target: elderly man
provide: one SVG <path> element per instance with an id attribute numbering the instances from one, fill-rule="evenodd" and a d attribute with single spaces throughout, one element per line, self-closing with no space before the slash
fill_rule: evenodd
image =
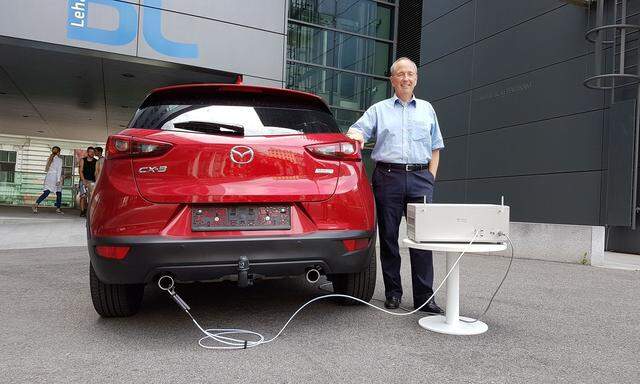
<path id="1" fill-rule="evenodd" d="M 404 57 L 395 61 L 390 69 L 390 80 L 396 94 L 391 98 L 377 103 L 370 107 L 359 120 L 349 128 L 348 136 L 363 143 L 375 137 L 376 143 L 372 153 L 372 158 L 376 163 L 372 181 L 376 204 L 380 243 L 380 253 L 386 296 L 385 307 L 391 309 L 399 308 L 403 292 L 400 274 L 401 261 L 398 242 L 400 221 L 408 203 L 425 201 L 432 202 L 433 193 L 439 160 L 439 150 L 444 146 L 435 111 L 429 102 L 415 98 L 413 92 L 417 82 L 417 65 L 409 59 Z M 413 296 L 414 307 L 418 309 L 432 294 L 433 272 L 432 251 L 410 249 Z M 422 311 L 434 313 L 444 313 L 432 300 L 423 307 Z"/>

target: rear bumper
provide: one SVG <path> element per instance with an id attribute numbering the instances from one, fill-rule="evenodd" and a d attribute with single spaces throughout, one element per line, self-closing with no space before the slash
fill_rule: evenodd
<path id="1" fill-rule="evenodd" d="M 307 268 L 319 267 L 324 274 L 359 272 L 367 266 L 371 256 L 375 258 L 375 231 L 321 231 L 304 236 L 207 239 L 185 239 L 159 236 L 151 237 L 93 237 L 88 239 L 88 249 L 92 265 L 99 279 L 105 283 L 118 284 L 128 284 L 147 283 L 159 275 L 167 273 L 173 275 L 177 281 L 201 281 L 218 279 L 238 275 L 238 262 L 241 256 L 246 256 L 250 263 L 249 274 L 258 277 L 290 276 L 303 274 Z M 96 245 L 127 245 L 132 248 L 123 260 L 107 259 L 96 254 L 95 249 Z M 366 248 L 349 252 L 345 249 L 342 239 L 370 238 L 369 244 Z"/>

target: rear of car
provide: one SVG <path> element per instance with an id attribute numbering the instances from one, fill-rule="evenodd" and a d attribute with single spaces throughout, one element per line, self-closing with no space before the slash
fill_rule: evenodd
<path id="1" fill-rule="evenodd" d="M 90 259 L 91 291 L 95 308 L 101 316 L 128 316 L 139 310 L 144 285 L 166 274 L 182 282 L 230 279 L 250 282 L 257 278 L 301 275 L 310 270 L 319 271 L 333 281 L 335 290 L 369 301 L 375 286 L 375 230 L 374 201 L 357 145 L 340 132 L 326 104 L 316 96 L 295 91 L 238 85 L 209 84 L 171 87 L 156 90 L 149 95 L 135 114 L 128 128 L 108 139 L 106 161 L 92 199 L 87 231 Z"/>

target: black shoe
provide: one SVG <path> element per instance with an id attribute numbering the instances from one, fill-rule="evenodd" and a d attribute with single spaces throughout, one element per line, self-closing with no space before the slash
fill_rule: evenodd
<path id="1" fill-rule="evenodd" d="M 400 302 L 401 304 L 401 299 L 397 297 L 391 297 L 387 299 L 386 300 L 384 304 L 385 308 L 390 309 L 395 309 L 399 308 Z"/>
<path id="2" fill-rule="evenodd" d="M 437 315 L 443 315 L 444 311 L 432 300 L 425 305 L 420 309 L 420 311 L 429 313 Z M 420 306 L 414 306 L 414 308 L 418 308 Z"/>
<path id="3" fill-rule="evenodd" d="M 86 211 L 81 211 L 80 216 L 81 217 L 86 217 Z"/>

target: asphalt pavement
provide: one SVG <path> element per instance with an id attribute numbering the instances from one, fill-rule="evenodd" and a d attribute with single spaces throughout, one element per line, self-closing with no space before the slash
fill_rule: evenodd
<path id="1" fill-rule="evenodd" d="M 211 382 L 309 383 L 349 382 L 354 383 L 420 383 L 443 382 L 470 383 L 638 383 L 640 379 L 640 299 L 640 273 L 534 260 L 515 260 L 510 274 L 484 321 L 490 326 L 487 333 L 476 336 L 449 336 L 420 329 L 417 315 L 400 318 L 391 317 L 362 306 L 341 306 L 331 302 L 317 302 L 301 313 L 276 342 L 244 351 L 210 351 L 198 347 L 199 332 L 193 324 L 164 293 L 148 285 L 140 314 L 126 319 L 101 319 L 92 308 L 88 284 L 88 257 L 85 247 L 8 250 L 0 251 L 0 382 L 15 383 L 54 382 L 168 382 L 200 383 Z M 194 316 L 206 327 L 251 329 L 271 337 L 302 303 L 325 292 L 301 279 L 261 281 L 246 290 L 224 283 L 178 285 L 178 291 L 191 306 Z M 508 263 L 508 258 L 475 255 L 463 258 L 461 273 L 461 315 L 473 316 L 482 310 Z M 403 266 L 405 297 L 403 305 L 411 306 L 410 279 L 407 261 Z M 437 282 L 444 274 L 444 258 L 436 255 Z M 376 297 L 383 298 L 383 286 L 379 272 Z M 445 293 L 438 294 L 438 303 L 444 305 Z"/>

